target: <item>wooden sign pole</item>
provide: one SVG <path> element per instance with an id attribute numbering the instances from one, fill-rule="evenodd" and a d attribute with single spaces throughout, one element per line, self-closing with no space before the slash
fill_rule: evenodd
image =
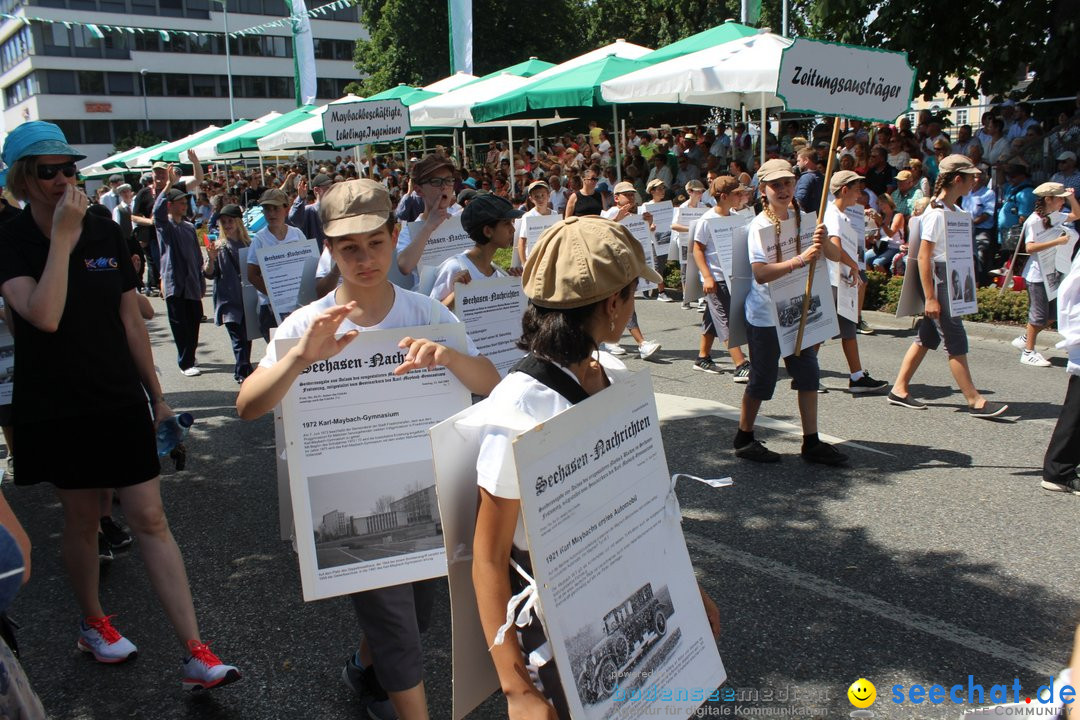
<path id="1" fill-rule="evenodd" d="M 825 175 L 823 185 L 817 218 L 817 227 L 824 225 L 824 215 L 828 204 L 829 186 L 833 172 L 839 136 L 840 117 L 834 117 Z M 795 347 L 795 355 L 800 356 L 807 319 L 817 259 L 811 261 L 806 284 L 806 289 L 802 305 L 801 317 Z"/>

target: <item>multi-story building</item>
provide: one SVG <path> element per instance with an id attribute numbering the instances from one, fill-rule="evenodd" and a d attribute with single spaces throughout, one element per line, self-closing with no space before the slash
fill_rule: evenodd
<path id="1" fill-rule="evenodd" d="M 175 140 L 212 124 L 225 125 L 230 121 L 224 31 L 226 19 L 220 0 L 0 0 L 0 13 L 58 21 L 50 23 L 5 19 L 0 23 L 0 89 L 3 95 L 3 123 L 8 130 L 27 120 L 43 119 L 57 123 L 91 163 L 111 154 L 116 141 L 146 128 L 160 139 Z M 293 45 L 289 25 L 229 39 L 235 119 L 255 118 L 274 110 L 282 112 L 295 108 Z M 316 103 L 325 103 L 342 96 L 346 85 L 359 77 L 352 61 L 356 39 L 367 36 L 355 7 L 345 7 L 311 19 L 318 79 Z M 226 0 L 229 32 L 257 26 L 289 16 L 285 0 Z M 194 34 L 147 32 L 131 33 L 113 26 L 190 32 Z M 331 0 L 308 0 L 309 11 Z M 114 27 L 94 32 L 86 23 Z"/>
<path id="2" fill-rule="evenodd" d="M 334 510 L 323 515 L 321 526 L 322 532 L 325 537 L 342 537 L 348 535 L 350 530 L 350 518 L 341 511 Z"/>

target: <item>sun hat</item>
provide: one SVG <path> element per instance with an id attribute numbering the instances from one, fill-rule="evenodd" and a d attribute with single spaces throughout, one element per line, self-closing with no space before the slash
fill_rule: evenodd
<path id="1" fill-rule="evenodd" d="M 369 179 L 358 179 L 333 184 L 326 191 L 320 200 L 318 214 L 326 236 L 335 237 L 374 231 L 385 225 L 393 212 L 393 206 L 389 193 L 383 184 Z"/>
<path id="2" fill-rule="evenodd" d="M 61 129 L 55 124 L 43 121 L 30 121 L 20 125 L 10 132 L 5 140 L 0 158 L 4 162 L 5 170 L 0 173 L 0 185 L 6 181 L 7 172 L 15 162 L 25 157 L 47 155 L 62 155 L 71 156 L 76 160 L 85 159 L 85 155 L 80 153 L 68 143 Z"/>
<path id="3" fill-rule="evenodd" d="M 790 164 L 786 160 L 780 159 L 774 159 L 763 163 L 756 173 L 759 182 L 768 182 L 784 178 L 793 178 L 795 177 Z"/>
<path id="4" fill-rule="evenodd" d="M 834 173 L 830 181 L 829 188 L 831 193 L 836 194 L 843 187 L 853 182 L 866 179 L 864 177 L 852 171 L 846 170 L 841 170 Z"/>
<path id="5" fill-rule="evenodd" d="M 1055 182 L 1045 182 L 1034 189 L 1034 194 L 1039 197 L 1066 197 L 1068 193 L 1066 188 L 1063 184 Z"/>

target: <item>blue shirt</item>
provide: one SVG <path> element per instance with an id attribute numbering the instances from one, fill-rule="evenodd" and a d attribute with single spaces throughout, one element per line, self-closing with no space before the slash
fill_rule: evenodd
<path id="1" fill-rule="evenodd" d="M 298 196 L 291 207 L 287 219 L 288 224 L 298 228 L 308 238 L 316 239 L 319 251 L 321 254 L 325 238 L 318 212 L 319 202 L 307 205 L 304 198 Z"/>
<path id="2" fill-rule="evenodd" d="M 1036 200 L 1031 183 L 1025 180 L 1016 191 L 1012 185 L 1006 185 L 1003 194 L 1003 201 L 998 213 L 998 230 L 1002 231 L 1019 224 L 1021 217 L 1027 218 L 1034 211 Z"/>
<path id="3" fill-rule="evenodd" d="M 821 197 L 824 186 L 824 176 L 818 171 L 803 171 L 798 178 L 795 190 L 795 198 L 800 208 L 805 212 L 815 212 L 819 210 Z"/>
<path id="4" fill-rule="evenodd" d="M 984 187 L 981 191 L 975 190 L 962 198 L 961 207 L 971 215 L 973 219 L 987 213 L 988 218 L 980 223 L 975 223 L 974 227 L 979 230 L 990 229 L 994 227 L 994 218 L 996 202 L 996 197 L 994 191 L 988 187 Z"/>
<path id="5" fill-rule="evenodd" d="M 188 222 L 173 223 L 168 215 L 165 193 L 159 193 L 155 201 L 153 212 L 154 224 L 160 251 L 160 273 L 164 298 L 175 297 L 190 300 L 201 300 L 205 290 L 205 279 L 203 275 L 203 260 L 194 226 Z"/>

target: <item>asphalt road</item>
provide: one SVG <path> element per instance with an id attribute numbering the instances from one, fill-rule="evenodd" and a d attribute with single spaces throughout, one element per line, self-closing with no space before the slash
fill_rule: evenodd
<path id="1" fill-rule="evenodd" d="M 719 647 L 738 699 L 706 708 L 716 716 L 745 717 L 799 713 L 846 718 L 848 685 L 863 676 L 878 686 L 877 718 L 959 718 L 959 706 L 891 703 L 892 686 L 968 684 L 1020 683 L 1026 696 L 1066 662 L 1078 615 L 1080 498 L 1041 491 L 1038 468 L 1065 389 L 1064 357 L 1051 350 L 1052 369 L 1022 367 L 1006 333 L 972 333 L 971 362 L 976 383 L 991 399 L 1009 402 L 1014 420 L 991 422 L 968 418 L 940 353 L 928 356 L 912 390 L 932 406 L 922 413 L 888 406 L 882 398 L 849 396 L 838 342 L 822 349 L 823 385 L 834 390 L 820 397 L 820 432 L 845 440 L 851 467 L 838 470 L 808 466 L 800 460 L 796 400 L 782 373 L 775 399 L 765 404 L 758 436 L 786 457 L 778 466 L 757 466 L 735 459 L 730 451 L 742 389 L 727 375 L 692 373 L 699 315 L 670 304 L 642 301 L 638 309 L 643 330 L 665 348 L 648 364 L 631 357 L 627 365 L 653 373 L 670 470 L 733 480 L 735 486 L 718 490 L 689 480 L 679 486 L 687 541 L 702 582 L 721 608 L 725 628 Z M 279 538 L 271 418 L 243 423 L 235 415 L 231 354 L 225 330 L 205 323 L 199 357 L 204 376 L 186 379 L 178 371 L 164 315 L 149 324 L 169 404 L 196 414 L 186 472 L 165 472 L 163 490 L 173 531 L 185 555 L 204 636 L 224 659 L 242 667 L 244 682 L 198 697 L 181 692 L 180 650 L 153 595 L 136 548 L 118 557 L 102 576 L 103 605 L 141 650 L 135 663 L 101 666 L 75 651 L 77 611 L 59 558 L 60 509 L 49 487 L 6 488 L 6 494 L 35 542 L 33 578 L 14 604 L 25 668 L 52 717 L 67 720 L 94 718 L 231 719 L 358 718 L 358 707 L 338 678 L 344 661 L 359 638 L 349 601 L 302 602 L 295 556 Z M 448 718 L 451 681 L 449 619 L 445 585 L 427 641 L 427 680 L 432 718 Z M 878 377 L 891 380 L 911 339 L 906 321 L 859 340 L 865 365 Z M 492 697 L 472 718 L 505 718 L 505 703 Z M 93 457 L 85 459 L 85 473 L 100 472 Z"/>

